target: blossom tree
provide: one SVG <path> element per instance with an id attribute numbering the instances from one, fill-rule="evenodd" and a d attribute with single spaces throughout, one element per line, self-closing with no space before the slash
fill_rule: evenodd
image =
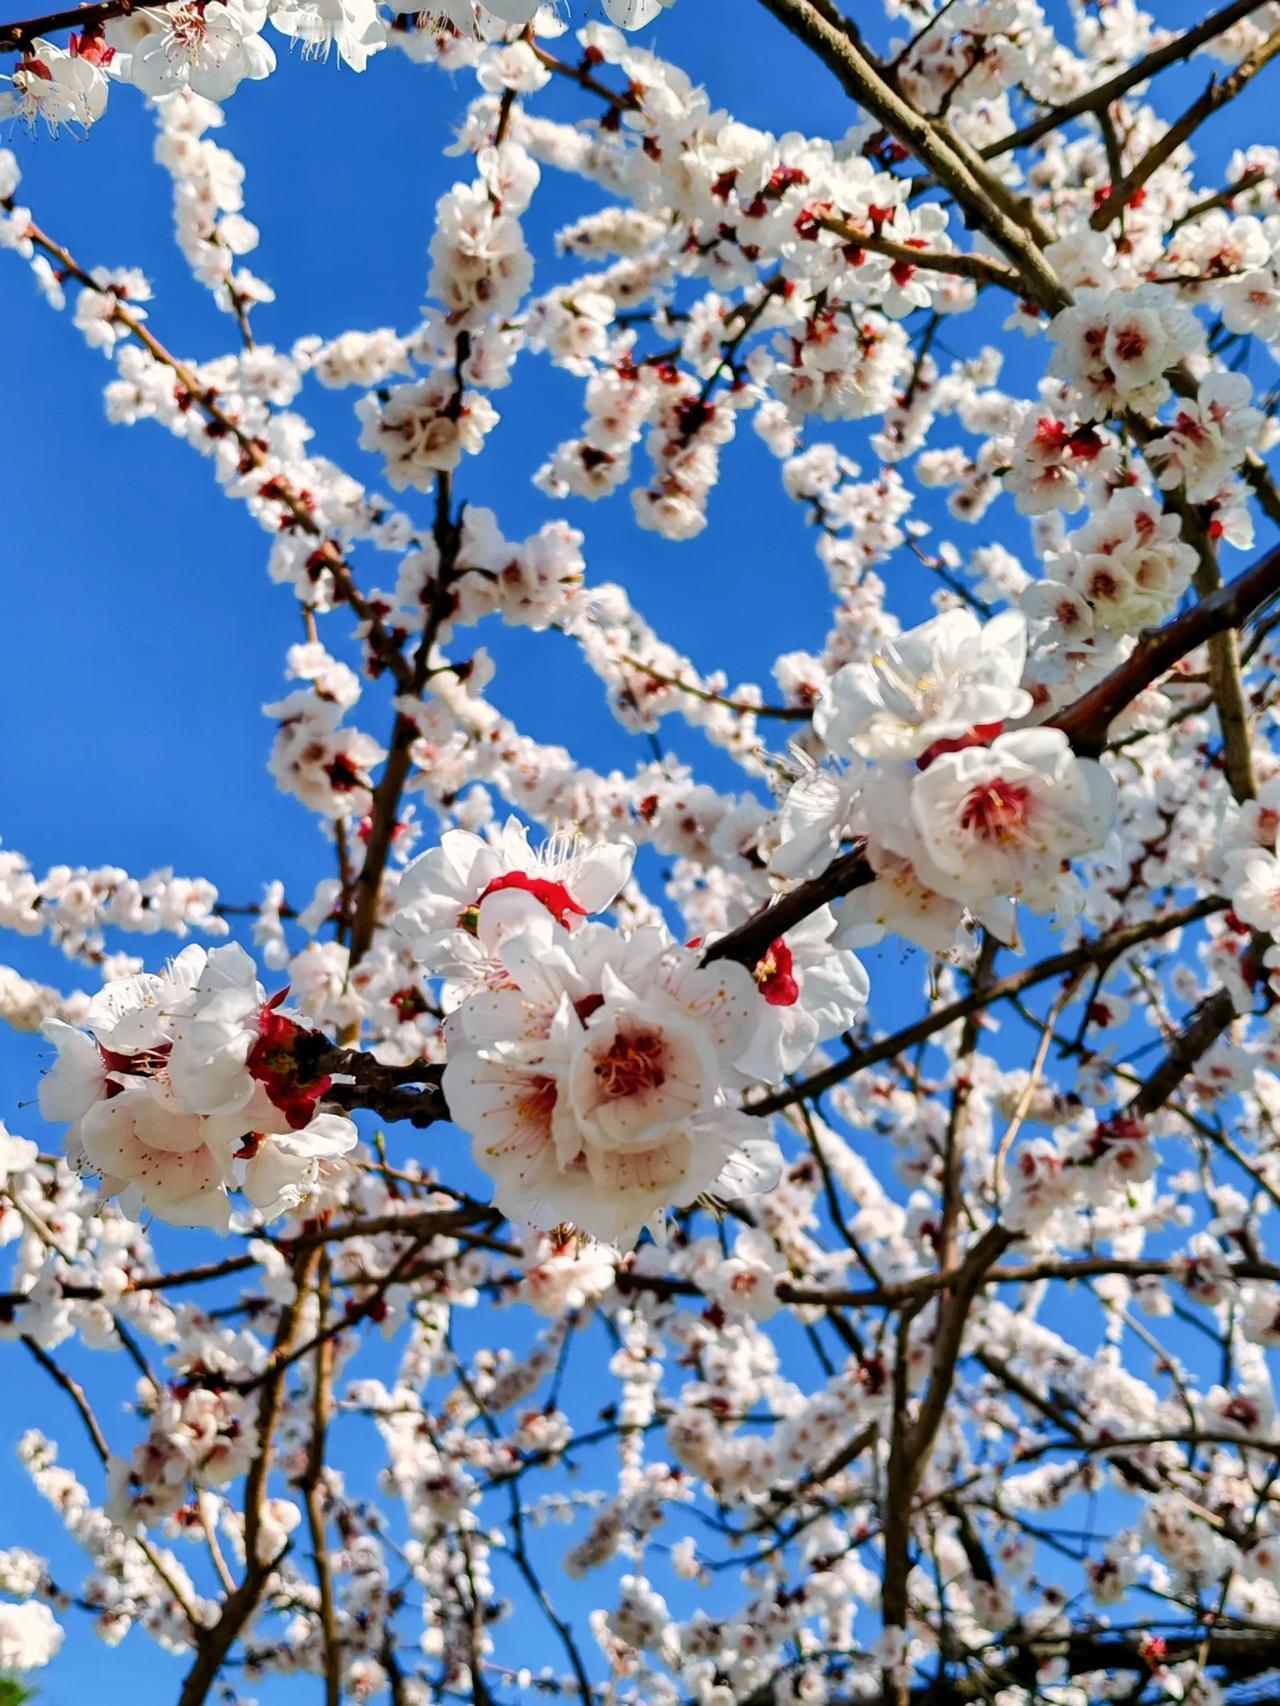
<path id="1" fill-rule="evenodd" d="M 665 56 L 661 0 L 441 0 L 417 15 L 380 0 L 98 0 L 1 27 L 0 233 L 20 337 L 76 337 L 107 361 L 106 426 L 172 434 L 266 534 L 257 563 L 285 680 L 227 684 L 267 703 L 261 759 L 322 859 L 309 892 L 286 894 L 280 849 L 262 844 L 259 895 L 223 895 L 220 874 L 39 865 L 0 849 L 0 1017 L 29 1041 L 0 1123 L 0 1331 L 18 1454 L 50 1532 L 0 1532 L 0 1698 L 18 1699 L 96 1634 L 106 1698 L 123 1699 L 149 1640 L 148 1697 L 204 1702 L 673 1706 L 1254 1701 L 1280 1675 L 1280 1256 L 1266 1230 L 1280 1198 L 1279 493 L 1269 458 L 1280 437 L 1280 147 L 1221 143 L 1266 132 L 1280 5 L 1243 0 L 1173 23 L 1124 0 L 895 0 L 846 18 L 830 0 L 736 0 L 732 27 L 843 92 L 838 133 L 774 135 L 755 123 L 758 92 L 701 86 Z M 289 45 L 343 62 L 346 123 L 400 53 L 434 92 L 420 134 L 457 158 L 402 325 L 283 336 L 233 135 L 237 86 L 269 78 Z M 792 516 L 737 618 L 768 644 L 771 607 L 809 570 L 830 584 L 830 625 L 775 661 L 767 689 L 662 638 L 662 585 L 625 571 L 646 529 L 698 564 L 716 551 L 715 488 L 749 451 L 773 466 Z M 149 110 L 183 257 L 226 321 L 222 347 L 196 355 L 139 268 L 104 264 L 22 198 L 36 132 L 84 133 L 83 171 L 120 102 Z M 618 726 L 617 768 L 597 772 L 500 710 L 492 637 L 509 627 L 550 700 L 567 649 L 587 667 Z M 508 538 L 511 479 L 493 434 L 505 415 L 540 431 L 549 368 L 581 389 L 580 428 L 547 431 L 535 480 L 551 519 Z M 354 430 L 322 450 L 305 408 L 346 389 Z M 36 1390 L 57 1400 L 66 1438 L 30 1424 Z M 540 212 L 550 184 L 580 196 L 571 220 Z"/>

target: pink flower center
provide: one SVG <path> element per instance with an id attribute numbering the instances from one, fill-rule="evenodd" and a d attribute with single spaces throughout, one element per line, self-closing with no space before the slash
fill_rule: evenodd
<path id="1" fill-rule="evenodd" d="M 1030 795 L 1026 786 L 998 777 L 973 789 L 965 800 L 961 815 L 962 827 L 989 841 L 1002 842 L 1017 838 L 1026 825 L 1029 813 Z"/>
<path id="2" fill-rule="evenodd" d="M 611 1100 L 645 1093 L 661 1087 L 665 1082 L 666 1076 L 663 1064 L 666 1052 L 662 1036 L 650 1031 L 617 1034 L 604 1056 L 597 1061 L 594 1070 L 603 1092 Z"/>

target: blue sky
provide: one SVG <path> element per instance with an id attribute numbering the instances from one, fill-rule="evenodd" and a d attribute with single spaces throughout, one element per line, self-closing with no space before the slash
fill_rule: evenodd
<path id="1" fill-rule="evenodd" d="M 118 864 L 139 875 L 160 865 L 212 878 L 227 901 L 251 902 L 271 876 L 302 898 L 330 868 L 329 848 L 301 806 L 277 793 L 265 768 L 272 727 L 259 708 L 281 692 L 284 648 L 300 636 L 293 595 L 265 578 L 266 538 L 241 509 L 218 499 L 207 465 L 156 427 L 109 427 L 100 402 L 110 365 L 43 305 L 22 265 L 0 255 L 7 391 L 4 444 L 7 621 L 0 639 L 0 836 L 41 870 L 52 863 Z M 466 167 L 441 152 L 474 89 L 386 52 L 361 79 L 337 66 L 306 64 L 278 37 L 279 74 L 236 92 L 220 137 L 247 165 L 246 212 L 264 232 L 251 264 L 278 293 L 253 319 L 258 340 L 286 347 L 300 334 L 415 322 L 425 289 L 433 203 Z M 568 517 L 585 531 L 589 579 L 619 579 L 662 634 L 704 667 L 764 682 L 779 650 L 819 648 L 830 613 L 825 577 L 769 453 L 747 429 L 728 452 L 703 535 L 674 546 L 634 527 L 626 495 L 602 506 L 569 505 Z M 141 265 L 154 285 L 154 330 L 178 354 L 205 359 L 232 347 L 234 327 L 192 280 L 171 239 L 170 180 L 152 161 L 153 121 L 130 89 L 116 89 L 105 121 L 85 141 L 9 135 L 24 170 L 21 200 L 84 265 Z M 679 63 L 746 123 L 838 137 L 855 117 L 839 88 L 762 9 L 738 0 L 680 0 L 644 38 Z M 602 769 L 642 761 L 645 748 L 603 715 L 601 688 L 564 643 L 484 629 L 501 667 L 493 699 L 533 736 L 569 742 L 582 762 Z M 525 381 L 496 399 L 504 418 L 485 458 L 461 469 L 460 495 L 493 508 L 506 535 L 519 538 L 565 508 L 546 501 L 528 481 L 552 444 L 578 429 L 581 384 L 533 357 Z M 16 1347 L 0 1353 L 16 1402 L 0 1425 L 0 1546 L 21 1540 L 51 1554 L 59 1579 L 72 1585 L 81 1564 L 12 1462 L 12 1441 L 30 1424 L 50 1428 L 97 1491 L 68 1410 Z M 65 1653 L 40 1681 L 47 1701 L 170 1697 L 179 1667 L 139 1636 L 109 1662 L 72 1616 Z M 54 1144 L 31 1105 L 40 1059 L 34 1040 L 0 1034 L 0 1114 L 14 1131 Z M 354 392 L 306 394 L 320 449 L 375 482 L 379 466 L 355 449 Z M 547 174 L 527 225 L 536 251 L 547 258 L 554 229 L 587 206 L 577 185 Z M 918 990 L 921 962 L 893 951 L 878 957 L 876 1020 L 889 1023 Z M 930 497 L 920 511 L 967 550 L 994 537 L 1025 550 L 1025 531 L 998 505 L 975 537 Z M 669 720 L 662 739 L 719 785 L 739 785 L 728 761 Z M 0 955 L 30 975 L 72 984 L 76 973 L 42 943 L 19 940 Z M 893 566 L 895 610 L 923 616 L 933 582 L 905 553 Z M 124 1370 L 78 1352 L 98 1391 L 126 1393 Z M 555 89 L 539 100 L 545 110 L 589 114 L 591 104 Z M 1174 104 L 1203 84 L 1200 66 L 1169 80 Z M 1247 124 L 1221 128 L 1206 154 L 1221 160 Z M 310 1698 L 311 1682 L 261 1690 L 264 1701 Z M 392 558 L 365 558 L 365 580 L 393 578 Z M 387 724 L 373 692 L 360 709 L 375 734 Z M 943 332 L 954 353 L 971 348 L 970 324 Z M 1192 22 L 1195 7 L 1160 6 L 1170 24 Z M 838 441 L 870 466 L 858 431 Z M 1017 343 L 1014 359 L 1039 364 L 1043 351 Z M 130 948 L 158 956 L 171 944 L 133 940 Z M 1036 375 L 1011 366 L 1005 380 L 1019 389 Z M 340 618 L 321 629 L 339 652 Z M 525 1332 L 507 1313 L 501 1333 Z M 606 1402 L 605 1382 L 583 1402 Z"/>

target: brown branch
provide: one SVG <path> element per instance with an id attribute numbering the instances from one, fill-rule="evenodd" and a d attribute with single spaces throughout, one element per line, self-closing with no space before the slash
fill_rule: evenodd
<path id="1" fill-rule="evenodd" d="M 1048 726 L 1062 728 L 1079 754 L 1096 757 L 1104 749 L 1107 731 L 1112 721 L 1138 694 L 1169 670 L 1180 658 L 1215 636 L 1236 628 L 1280 590 L 1280 547 L 1276 547 L 1234 580 L 1199 601 L 1190 611 L 1158 630 L 1143 633 L 1130 657 L 1075 703 L 1049 720 Z"/>
<path id="2" fill-rule="evenodd" d="M 341 1706 L 341 1649 L 337 1631 L 332 1574 L 328 1551 L 323 1500 L 319 1488 L 323 1471 L 332 1398 L 333 1342 L 325 1338 L 316 1346 L 312 1398 L 312 1425 L 305 1469 L 299 1485 L 304 1497 L 318 1591 L 320 1624 L 325 1658 L 325 1706 Z M 319 1326 L 324 1329 L 330 1297 L 328 1254 L 322 1255 L 316 1291 Z"/>
<path id="3" fill-rule="evenodd" d="M 135 10 L 135 0 L 100 0 L 97 4 L 82 5 L 0 25 L 0 52 L 25 52 L 35 39 L 66 29 L 78 30 L 129 15 Z"/>
<path id="4" fill-rule="evenodd" d="M 244 1508 L 245 1575 L 238 1589 L 224 1599 L 217 1622 L 208 1630 L 182 1686 L 177 1706 L 204 1706 L 230 1650 L 257 1609 L 264 1588 L 279 1559 L 261 1559 L 259 1542 L 263 1504 L 273 1451 L 274 1433 L 280 1410 L 287 1353 L 299 1325 L 308 1284 L 317 1259 L 314 1248 L 299 1253 L 294 1264 L 295 1297 L 280 1311 L 271 1359 L 264 1372 L 257 1412 L 257 1448 L 245 1479 Z"/>
<path id="5" fill-rule="evenodd" d="M 1132 88 L 1169 66 L 1189 57 L 1202 46 L 1258 10 L 1258 0 L 1234 0 L 1229 4 L 1160 48 L 1153 51 L 1107 81 L 1052 109 L 1049 113 L 982 149 L 982 157 L 988 160 L 1032 143 L 1073 118 L 1109 105 Z"/>
<path id="6" fill-rule="evenodd" d="M 618 661 L 625 666 L 648 678 L 651 682 L 676 689 L 703 702 L 713 704 L 737 713 L 784 721 L 811 722 L 813 713 L 811 707 L 775 705 L 736 699 L 684 681 L 646 663 L 630 654 L 623 654 Z"/>
<path id="7" fill-rule="evenodd" d="M 84 1390 L 39 1343 L 28 1335 L 21 1335 L 21 1342 L 40 1365 L 69 1397 L 79 1413 L 96 1452 L 105 1467 L 110 1457 L 109 1448 L 89 1404 Z"/>
<path id="8" fill-rule="evenodd" d="M 1018 293 L 1023 288 L 1020 274 L 1011 266 L 978 253 L 957 251 L 952 252 L 917 249 L 907 243 L 895 241 L 879 233 L 864 231 L 849 220 L 827 215 L 816 222 L 824 229 L 843 238 L 846 242 L 918 268 L 971 279 L 981 283 L 995 284 Z"/>
<path id="9" fill-rule="evenodd" d="M 373 792 L 370 827 L 363 863 L 352 887 L 354 905 L 349 950 L 348 968 L 354 970 L 369 948 L 376 927 L 382 880 L 394 836 L 401 798 L 411 769 L 411 750 L 419 736 L 413 720 L 397 712 L 384 771 Z M 430 657 L 440 630 L 451 611 L 457 559 L 461 541 L 461 523 L 450 515 L 452 483 L 450 474 L 444 470 L 437 475 L 434 533 L 438 564 L 414 660 L 401 690 L 415 700 L 420 698 L 429 676 Z M 469 334 L 460 331 L 457 338 L 456 387 L 459 400 L 463 389 L 462 369 L 469 347 Z"/>
<path id="10" fill-rule="evenodd" d="M 1236 1016 L 1234 1001 L 1226 987 L 1219 989 L 1202 1004 L 1175 1035 L 1164 1058 L 1127 1105 L 1126 1112 L 1140 1118 L 1156 1112 L 1193 1070 L 1198 1061 L 1228 1027 Z"/>
<path id="11" fill-rule="evenodd" d="M 951 1025 L 1039 983 L 1067 975 L 1087 965 L 1108 966 L 1129 950 L 1227 908 L 1228 900 L 1213 895 L 1095 938 L 974 990 L 887 1037 L 869 1045 L 788 1088 L 747 1104 L 748 1113 L 766 1116 L 820 1094 L 858 1072 L 894 1058 Z"/>
<path id="12" fill-rule="evenodd" d="M 531 46 L 535 56 L 543 66 L 554 74 L 564 77 L 604 100 L 617 113 L 639 111 L 640 101 L 632 90 L 613 91 L 591 73 L 589 60 L 574 66 L 555 57 L 534 41 Z"/>
<path id="13" fill-rule="evenodd" d="M 1265 38 L 1224 80 L 1212 79 L 1203 93 L 1164 133 L 1121 182 L 1117 183 L 1091 217 L 1094 230 L 1103 230 L 1147 181 L 1190 137 L 1212 114 L 1235 98 L 1280 50 L 1280 29 Z"/>
<path id="14" fill-rule="evenodd" d="M 963 1022 L 960 1041 L 956 1056 L 943 1151 L 943 1172 L 941 1190 L 941 1212 L 936 1243 L 936 1252 L 939 1268 L 948 1269 L 955 1264 L 957 1253 L 957 1236 L 963 1200 L 962 1180 L 964 1147 L 961 1140 L 970 1088 L 969 1064 L 980 1039 L 983 1006 L 974 1008 Z M 985 931 L 977 960 L 970 975 L 970 993 L 979 996 L 990 982 L 992 969 L 998 949 L 996 938 Z"/>
<path id="15" fill-rule="evenodd" d="M 20 1341 L 40 1365 L 69 1397 L 77 1410 L 99 1458 L 105 1469 L 110 1459 L 109 1448 L 82 1386 L 35 1340 L 23 1334 Z M 144 1537 L 133 1536 L 134 1542 L 187 1620 L 193 1643 L 198 1649 L 206 1636 L 196 1610 L 182 1584 L 164 1564 L 151 1542 Z"/>
<path id="16" fill-rule="evenodd" d="M 940 121 L 925 118 L 905 99 L 871 57 L 846 19 L 838 22 L 813 0 L 760 0 L 763 5 L 820 58 L 839 79 L 847 94 L 911 152 L 956 199 L 972 224 L 983 230 L 1013 265 L 1021 279 L 1023 294 L 1053 313 L 1068 305 L 1070 297 L 1038 246 L 1050 236 L 1028 201 L 1019 201 L 972 150 Z"/>
<path id="17" fill-rule="evenodd" d="M 753 967 L 766 953 L 772 942 L 824 905 L 874 881 L 876 874 L 867 861 L 860 846 L 853 851 L 837 856 L 821 875 L 800 884 L 709 946 L 704 957 L 704 964 L 726 959 Z"/>
<path id="18" fill-rule="evenodd" d="M 1229 207 L 1239 195 L 1265 181 L 1268 176 L 1264 167 L 1254 167 L 1246 171 L 1237 179 L 1222 189 L 1198 201 L 1173 220 L 1168 229 L 1170 235 L 1209 212 L 1221 207 Z M 1189 282 L 1211 282 L 1211 279 L 1200 279 Z M 1174 279 L 1169 282 L 1188 282 Z"/>

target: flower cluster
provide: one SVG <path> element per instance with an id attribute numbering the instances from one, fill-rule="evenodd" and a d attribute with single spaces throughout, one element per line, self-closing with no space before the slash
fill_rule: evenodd
<path id="1" fill-rule="evenodd" d="M 1172 613 L 1192 579 L 1198 560 L 1195 549 L 1183 541 L 1178 515 L 1165 512 L 1155 498 L 1133 487 L 1113 493 L 1082 527 L 1066 537 L 1063 553 L 1052 561 L 1051 574 L 1028 590 L 1024 603 L 1030 616 L 1050 616 L 1068 628 L 1087 621 L 1117 636 L 1132 635 L 1155 625 Z"/>
<path id="2" fill-rule="evenodd" d="M 53 131 L 66 124 L 86 130 L 104 114 L 112 82 L 131 84 L 153 100 L 187 92 L 214 102 L 226 99 L 243 82 L 265 79 L 277 68 L 276 53 L 261 32 L 268 23 L 284 37 L 300 42 L 308 56 L 325 58 L 335 45 L 343 62 L 355 71 L 365 71 L 369 58 L 396 39 L 373 0 L 173 0 L 172 4 L 134 9 L 72 35 L 69 49 L 41 37 L 34 38 L 0 97 L 0 117 L 20 117 L 32 126 L 42 120 Z M 539 0 L 440 0 L 434 12 L 452 38 L 500 39 L 511 26 L 529 26 L 538 11 Z M 638 29 L 652 21 L 671 0 L 603 0 L 605 12 L 622 29 Z"/>
<path id="3" fill-rule="evenodd" d="M 26 1064 L 12 1080 L 60 1130 L 0 1125 L 0 1356 L 15 1376 L 18 1462 L 62 1537 L 46 1559 L 0 1534 L 0 1674 L 60 1664 L 61 1625 L 86 1620 L 109 1645 L 138 1630 L 181 1659 L 188 1706 L 314 1681 L 328 1699 L 413 1706 L 451 1699 L 687 1706 L 993 1696 L 999 1706 L 1117 1697 L 1243 1706 L 1280 1666 L 1280 1522 L 1273 1485 L 1280 1277 L 1269 1235 L 1280 1194 L 1280 781 L 1275 359 L 1280 352 L 1280 150 L 1199 135 L 1275 70 L 1277 7 L 1222 6 L 1186 32 L 1132 3 L 1049 8 L 1034 0 L 888 0 L 882 22 L 811 0 L 773 0 L 697 81 L 662 54 L 698 16 L 647 1 L 445 0 L 413 13 L 367 0 L 115 1 L 0 29 L 0 115 L 85 130 L 120 83 L 146 99 L 178 247 L 207 315 L 185 329 L 162 255 L 81 255 L 0 148 L 0 245 L 103 375 L 107 425 L 161 429 L 262 530 L 269 600 L 258 613 L 241 573 L 183 595 L 279 635 L 286 686 L 264 706 L 259 774 L 236 776 L 235 850 L 191 807 L 216 880 L 117 868 L 113 812 L 76 826 L 72 762 L 38 698 L 65 675 L 59 624 L 14 622 L 34 710 L 16 733 L 54 779 L 60 813 L 89 865 L 0 856 L 0 1017 Z M 312 241 L 347 247 L 389 289 L 387 227 L 427 208 L 405 299 L 355 327 L 319 295 L 286 338 L 294 256 L 260 242 L 234 107 L 272 99 L 281 39 L 294 60 L 331 59 L 333 148 L 345 150 L 373 77 L 389 102 L 425 80 L 411 134 L 449 156 L 426 196 L 403 194 L 395 148 L 315 174 Z M 153 802 L 192 765 L 162 717 L 140 763 L 106 714 L 75 731 L 143 842 L 170 820 Z M 63 420 L 67 393 L 14 309 L 24 419 Z M 830 134 L 777 89 L 806 58 L 856 100 Z M 161 571 L 137 549 L 138 599 L 103 598 L 101 657 L 165 600 Z M 18 539 L 58 512 L 23 433 L 8 447 Z M 41 1431 L 50 1422 L 72 1406 L 93 1452 L 64 1461 Z M 1188 108 L 1176 92 L 1197 54 L 1225 68 Z M 758 70 L 745 123 L 727 108 L 740 57 Z M 282 301 L 251 267 L 275 254 Z"/>
<path id="4" fill-rule="evenodd" d="M 1115 784 L 1098 762 L 1077 758 L 1061 729 L 1026 726 L 1034 701 L 1021 683 L 1026 657 L 1026 623 L 1014 612 L 982 625 L 966 610 L 953 610 L 881 646 L 872 658 L 847 664 L 832 677 L 815 712 L 815 732 L 844 769 L 802 775 L 787 797 L 774 869 L 795 877 L 822 868 L 844 834 L 863 839 L 874 880 L 840 904 L 842 939 L 856 944 L 890 927 L 939 952 L 951 946 L 966 912 L 1007 940 L 1012 938 L 1011 899 L 1046 912 L 1064 903 L 1063 874 L 1070 859 L 1103 846 L 1115 811 Z"/>
<path id="5" fill-rule="evenodd" d="M 229 1193 L 240 1190 L 266 1219 L 306 1199 L 356 1144 L 356 1129 L 346 1118 L 317 1110 L 330 1081 L 307 1062 L 308 1032 L 280 1010 L 285 991 L 268 1001 L 245 951 L 233 944 L 212 950 L 186 948 L 164 972 L 112 980 L 90 1001 L 81 1030 L 58 1020 L 46 1021 L 44 1032 L 57 1048 L 57 1059 L 40 1086 L 40 1111 L 50 1120 L 69 1123 L 68 1152 L 133 1213 L 149 1212 L 176 1224 L 228 1227 L 231 1211 Z"/>
<path id="6" fill-rule="evenodd" d="M 1085 420 L 1095 420 L 1129 409 L 1150 411 L 1170 396 L 1169 371 L 1201 349 L 1204 339 L 1202 327 L 1191 311 L 1170 293 L 1152 284 L 1129 290 L 1081 289 L 1073 305 L 1055 316 L 1049 331 L 1056 347 L 1050 370 L 1070 383 Z"/>
<path id="7" fill-rule="evenodd" d="M 495 845 L 459 830 L 407 867 L 394 923 L 426 970 L 446 976 L 447 1058 L 443 1087 L 452 1117 L 472 1134 L 476 1161 L 494 1179 L 497 1203 L 512 1217 L 545 1228 L 568 1222 L 604 1241 L 626 1246 L 668 1206 L 687 1206 L 701 1196 L 751 1196 L 767 1186 L 773 1147 L 732 1104 L 743 1075 L 806 1059 L 819 1039 L 847 1028 L 866 1004 L 867 982 L 854 956 L 830 949 L 831 916 L 774 943 L 752 970 L 723 958 L 705 964 L 699 947 L 680 946 L 657 924 L 623 932 L 591 918 L 614 904 L 630 872 L 634 849 L 630 844 L 591 845 L 563 839 L 535 852 L 514 820 Z"/>

